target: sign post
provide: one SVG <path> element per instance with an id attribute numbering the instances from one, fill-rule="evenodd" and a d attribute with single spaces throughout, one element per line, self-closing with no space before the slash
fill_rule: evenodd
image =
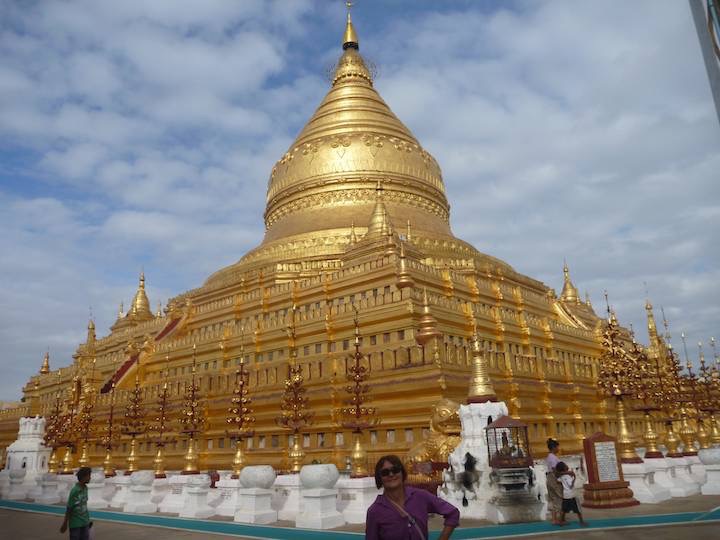
<path id="1" fill-rule="evenodd" d="M 584 486 L 584 506 L 590 508 L 615 508 L 631 506 L 640 504 L 633 496 L 632 490 L 628 487 L 629 483 L 624 480 L 616 445 L 616 439 L 606 434 L 599 432 L 583 440 L 584 453 L 587 464 L 588 482 Z"/>

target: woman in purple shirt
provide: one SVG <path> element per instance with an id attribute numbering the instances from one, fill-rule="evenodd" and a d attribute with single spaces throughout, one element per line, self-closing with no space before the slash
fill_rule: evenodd
<path id="1" fill-rule="evenodd" d="M 375 467 L 375 481 L 378 488 L 383 488 L 383 492 L 368 509 L 366 521 L 366 540 L 428 540 L 428 514 L 432 513 L 444 515 L 444 527 L 437 540 L 447 540 L 459 522 L 459 511 L 454 506 L 424 490 L 412 488 L 404 485 L 407 475 L 405 468 L 399 458 L 393 454 L 380 458 Z"/>

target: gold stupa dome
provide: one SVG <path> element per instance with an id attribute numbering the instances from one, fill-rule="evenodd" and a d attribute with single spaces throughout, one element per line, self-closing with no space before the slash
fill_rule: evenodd
<path id="1" fill-rule="evenodd" d="M 265 265 L 301 262 L 305 268 L 312 260 L 324 267 L 335 266 L 351 244 L 354 232 L 359 239 L 367 233 L 377 200 L 377 185 L 381 185 L 388 223 L 399 226 L 411 223 L 415 245 L 426 256 L 425 263 L 442 266 L 473 260 L 475 266 L 501 268 L 504 273 L 514 272 L 509 265 L 479 252 L 472 246 L 454 237 L 449 224 L 450 209 L 439 165 L 391 110 L 374 87 L 371 71 L 360 54 L 357 33 L 348 14 L 342 45 L 342 53 L 335 67 L 328 93 L 287 151 L 273 167 L 269 178 L 264 217 L 266 231 L 262 244 L 245 255 L 240 261 L 213 274 L 205 284 L 211 286 L 239 280 L 242 273 Z"/>
<path id="2" fill-rule="evenodd" d="M 132 302 L 130 310 L 128 314 L 131 318 L 142 320 L 153 318 L 152 312 L 150 308 L 150 303 L 145 291 L 145 281 L 144 272 L 141 271 L 138 288 Z"/>
<path id="3" fill-rule="evenodd" d="M 353 221 L 357 224 L 366 224 L 375 203 L 375 189 L 378 179 L 383 185 L 385 202 L 391 222 L 404 223 L 409 219 L 415 228 L 449 232 L 449 210 L 440 169 L 436 161 L 420 144 L 411 132 L 395 115 L 374 88 L 371 73 L 360 54 L 356 32 L 348 18 L 343 46 L 344 52 L 337 63 L 329 92 L 283 157 L 273 167 L 268 186 L 265 216 L 266 232 L 264 243 L 320 230 L 348 229 Z"/>

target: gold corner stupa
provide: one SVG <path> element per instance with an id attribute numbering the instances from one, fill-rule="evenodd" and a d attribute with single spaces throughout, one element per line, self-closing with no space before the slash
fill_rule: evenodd
<path id="1" fill-rule="evenodd" d="M 581 301 L 565 264 L 562 295 L 455 236 L 450 228 L 450 208 L 439 164 L 378 94 L 370 71 L 360 52 L 358 35 L 349 16 L 330 88 L 311 118 L 270 172 L 264 216 L 265 234 L 260 244 L 231 265 L 215 272 L 199 287 L 172 298 L 163 311 L 152 314 L 143 273 L 127 313 L 122 308 L 108 335 L 95 339 L 95 328 L 78 348 L 71 368 L 52 371 L 46 362 L 24 387 L 24 405 L 0 412 L 0 451 L 16 439 L 19 417 L 32 414 L 52 415 L 58 393 L 88 383 L 99 391 L 93 414 L 98 427 L 107 423 L 112 402 L 117 409 L 128 402 L 137 376 L 150 403 L 168 386 L 168 442 L 163 446 L 166 470 L 181 470 L 188 448 L 178 416 L 195 357 L 198 392 L 204 404 L 204 429 L 195 436 L 200 469 L 230 469 L 236 451 L 226 430 L 226 412 L 233 396 L 235 371 L 242 358 L 249 375 L 255 421 L 252 435 L 241 440 L 246 464 L 270 464 L 282 469 L 289 444 L 300 443 L 307 461 L 333 461 L 343 469 L 352 451 L 353 437 L 334 412 L 342 408 L 353 345 L 355 309 L 363 315 L 363 347 L 374 408 L 380 412 L 379 423 L 362 432 L 369 462 L 389 452 L 403 455 L 433 434 L 433 444 L 441 448 L 443 434 L 460 431 L 435 425 L 439 410 L 481 396 L 506 401 L 511 414 L 528 424 L 533 448 L 540 451 L 549 435 L 559 440 L 566 451 L 579 451 L 583 434 L 610 429 L 614 416 L 597 392 L 598 361 L 601 351 L 601 322 L 589 301 Z M 298 442 L 275 422 L 291 355 L 301 367 L 314 422 L 301 431 Z M 151 469 L 156 449 L 143 439 L 135 450 L 139 468 Z M 90 443 L 90 463 L 99 466 L 106 451 L 98 437 Z M 127 457 L 132 443 L 127 436 L 118 440 L 112 452 L 118 462 Z M 286 335 L 290 316 L 295 322 L 294 355 Z M 83 368 L 96 359 L 93 380 Z"/>

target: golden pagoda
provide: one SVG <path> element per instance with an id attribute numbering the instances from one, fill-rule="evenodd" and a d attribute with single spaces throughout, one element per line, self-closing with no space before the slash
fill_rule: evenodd
<path id="1" fill-rule="evenodd" d="M 254 434 L 242 439 L 245 463 L 281 466 L 294 437 L 275 423 L 291 356 L 300 365 L 314 421 L 298 434 L 306 461 L 333 461 L 343 468 L 352 451 L 353 435 L 335 415 L 342 405 L 354 338 L 355 309 L 363 318 L 362 350 L 369 368 L 367 380 L 381 421 L 362 432 L 369 463 L 385 453 L 405 454 L 428 436 L 436 407 L 468 401 L 468 383 L 480 359 L 491 380 L 495 397 L 507 403 L 511 414 L 527 423 L 534 453 L 541 451 L 548 436 L 558 439 L 566 452 L 579 451 L 583 436 L 601 430 L 612 432 L 615 415 L 597 391 L 598 360 L 601 353 L 601 323 L 588 300 L 582 301 L 565 265 L 562 295 L 453 235 L 441 167 L 378 94 L 370 71 L 360 52 L 358 35 L 348 14 L 341 51 L 327 96 L 270 173 L 264 217 L 266 229 L 262 242 L 235 263 L 215 272 L 199 287 L 170 299 L 162 312 L 152 315 L 143 273 L 127 314 L 121 310 L 108 335 L 96 339 L 94 333 L 74 354 L 74 366 L 83 367 L 95 358 L 94 381 L 84 369 L 42 370 L 25 385 L 23 406 L 0 413 L 0 450 L 16 439 L 19 416 L 33 414 L 51 415 L 57 392 L 71 384 L 73 374 L 98 389 L 94 412 L 98 424 L 108 418 L 111 402 L 126 403 L 137 376 L 148 400 L 167 388 L 170 416 L 179 412 L 196 350 L 196 376 L 205 405 L 205 429 L 196 436 L 200 469 L 231 469 L 235 453 L 225 415 L 233 397 L 236 370 L 242 360 L 253 396 Z M 167 470 L 181 470 L 188 442 L 171 428 L 164 451 Z M 136 453 L 139 468 L 151 469 L 156 450 L 150 442 L 139 442 Z M 98 439 L 90 444 L 90 462 L 98 467 L 106 451 Z M 130 439 L 120 438 L 112 452 L 119 463 L 129 455 Z M 289 345 L 286 332 L 291 316 L 295 325 L 294 343 Z M 630 428 L 642 431 L 639 416 L 627 415 Z"/>

